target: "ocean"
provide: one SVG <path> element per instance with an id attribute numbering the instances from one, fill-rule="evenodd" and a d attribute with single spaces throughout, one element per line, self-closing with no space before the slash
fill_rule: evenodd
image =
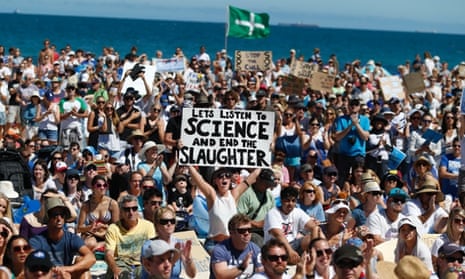
<path id="1" fill-rule="evenodd" d="M 287 26 L 271 26 L 271 33 L 268 38 L 252 40 L 248 39 L 225 38 L 225 24 L 179 21 L 125 19 L 17 14 L 1 14 L 2 20 L 0 27 L 0 44 L 8 48 L 14 46 L 20 48 L 23 56 L 31 56 L 36 58 L 45 38 L 49 38 L 59 49 L 69 43 L 75 51 L 80 48 L 101 55 L 103 46 L 111 46 L 123 56 L 129 52 L 131 46 L 137 46 L 140 53 L 145 53 L 152 58 L 157 50 L 162 50 L 165 57 L 171 57 L 176 47 L 181 47 L 187 57 L 197 54 L 201 45 L 205 45 L 212 60 L 217 52 L 226 47 L 230 56 L 234 56 L 234 50 L 272 50 L 274 60 L 288 57 L 290 49 L 295 49 L 298 56 L 303 55 L 307 60 L 312 54 L 313 48 L 317 47 L 321 49 L 322 58 L 326 61 L 331 54 L 336 54 L 341 66 L 356 59 L 360 59 L 363 65 L 370 59 L 381 62 L 384 67 L 394 73 L 398 64 L 404 64 L 406 60 L 413 61 L 418 53 L 423 58 L 424 50 L 441 57 L 441 61 L 449 61 L 450 68 L 465 60 L 465 35 L 438 34 L 434 33 L 377 31 Z"/>

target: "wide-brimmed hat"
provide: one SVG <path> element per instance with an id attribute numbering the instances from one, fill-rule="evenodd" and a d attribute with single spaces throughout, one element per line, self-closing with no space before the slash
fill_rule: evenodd
<path id="1" fill-rule="evenodd" d="M 430 278 L 431 272 L 425 264 L 417 256 L 406 255 L 400 260 L 394 270 L 395 275 L 399 278 L 406 279 L 425 279 Z"/>
<path id="2" fill-rule="evenodd" d="M 52 209 L 59 208 L 63 210 L 65 214 L 64 219 L 67 220 L 71 215 L 70 210 L 64 204 L 64 203 L 61 198 L 56 197 L 52 197 L 45 200 L 45 210 L 46 212 L 44 218 L 44 223 L 47 223 L 49 219 L 49 213 Z"/>
<path id="3" fill-rule="evenodd" d="M 416 197 L 420 194 L 425 193 L 436 193 L 436 202 L 438 202 L 443 201 L 445 197 L 441 190 L 438 188 L 439 184 L 437 180 L 433 177 L 428 175 L 425 179 L 421 184 L 420 187 L 415 190 L 414 197 Z"/>
<path id="4" fill-rule="evenodd" d="M 417 166 L 420 162 L 424 162 L 428 164 L 429 167 L 433 166 L 432 165 L 430 160 L 424 156 L 420 156 L 417 160 L 414 161 L 414 166 Z"/>
<path id="5" fill-rule="evenodd" d="M 140 159 L 143 161 L 147 160 L 145 154 L 149 149 L 157 147 L 157 154 L 161 154 L 165 150 L 165 146 L 162 144 L 156 144 L 156 143 L 152 141 L 148 141 L 146 142 L 145 142 L 142 148 L 139 152 L 138 154 Z"/>
<path id="6" fill-rule="evenodd" d="M 375 181 L 373 180 L 368 182 L 363 185 L 363 192 L 367 193 L 372 192 L 380 192 L 382 191 L 379 184 Z"/>
<path id="7" fill-rule="evenodd" d="M 138 129 L 133 131 L 132 131 L 131 135 L 127 138 L 127 142 L 132 142 L 130 141 L 136 137 L 140 137 L 145 141 L 147 137 Z"/>
<path id="8" fill-rule="evenodd" d="M 10 199 L 18 198 L 19 196 L 18 192 L 15 191 L 14 188 L 12 181 L 8 180 L 4 180 L 0 181 L 0 193 L 2 193 Z"/>

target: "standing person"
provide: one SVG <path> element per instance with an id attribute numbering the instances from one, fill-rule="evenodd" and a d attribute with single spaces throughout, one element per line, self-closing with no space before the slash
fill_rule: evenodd
<path id="1" fill-rule="evenodd" d="M 232 181 L 231 179 L 232 175 L 227 169 L 221 168 L 215 171 L 212 175 L 211 184 L 207 182 L 193 166 L 189 166 L 189 171 L 191 175 L 193 184 L 196 185 L 205 196 L 207 201 L 207 206 L 210 223 L 208 235 L 205 244 L 206 250 L 210 253 L 215 245 L 229 237 L 229 233 L 227 225 L 231 217 L 237 213 L 237 204 L 240 197 L 249 186 L 250 184 L 255 182 L 256 177 L 258 174 L 258 169 L 234 188 L 231 189 Z"/>
<path id="2" fill-rule="evenodd" d="M 210 279 L 218 278 L 229 279 L 238 278 L 246 278 L 257 272 L 264 270 L 259 260 L 260 248 L 251 241 L 252 231 L 252 220 L 244 214 L 235 214 L 228 223 L 228 227 L 230 234 L 230 238 L 223 241 L 214 247 L 210 262 Z"/>
<path id="3" fill-rule="evenodd" d="M 129 87 L 126 91 L 124 95 L 124 105 L 120 107 L 116 111 L 120 120 L 118 128 L 119 135 L 121 148 L 124 149 L 127 147 L 128 139 L 131 135 L 133 131 L 138 130 L 143 133 L 144 129 L 144 118 L 141 111 L 134 104 L 135 100 L 138 95 L 138 91 L 131 87 Z"/>
<path id="4" fill-rule="evenodd" d="M 89 134 L 87 144 L 89 146 L 93 146 L 97 151 L 98 147 L 98 138 L 99 132 L 103 124 L 103 122 L 105 115 L 104 109 L 105 107 L 105 97 L 101 96 L 97 98 L 96 103 L 96 107 L 90 112 L 89 117 L 87 123 L 87 130 Z"/>
<path id="5" fill-rule="evenodd" d="M 119 200 L 119 207 L 121 215 L 120 221 L 110 225 L 105 236 L 105 259 L 108 264 L 107 274 L 107 278 L 129 278 L 130 274 L 136 278 L 140 278 L 141 274 L 141 252 L 144 241 L 155 237 L 155 232 L 153 224 L 149 221 L 139 218 L 137 197 L 130 195 L 126 195 Z"/>
<path id="6" fill-rule="evenodd" d="M 165 134 L 165 122 L 161 116 L 162 114 L 162 108 L 160 103 L 158 102 L 152 105 L 152 108 L 147 117 L 146 122 L 144 129 L 144 134 L 149 140 L 153 141 L 158 144 L 162 144 L 164 140 Z"/>
<path id="7" fill-rule="evenodd" d="M 451 200 L 458 198 L 458 194 L 457 181 L 461 164 L 461 154 L 462 150 L 461 147 L 461 143 L 458 137 L 455 137 L 452 142 L 452 152 L 442 155 L 439 167 L 439 177 L 440 179 L 442 192 L 446 195 L 450 196 Z"/>
<path id="8" fill-rule="evenodd" d="M 80 97 L 76 96 L 76 87 L 73 85 L 67 85 L 66 89 L 67 97 L 59 102 L 60 114 L 61 121 L 60 126 L 60 136 L 61 144 L 65 149 L 68 148 L 71 142 L 76 142 L 81 143 L 83 139 L 83 119 L 87 118 L 89 114 L 87 105 L 85 101 Z"/>
<path id="9" fill-rule="evenodd" d="M 333 135 L 333 139 L 339 142 L 339 152 L 337 156 L 336 167 L 342 172 L 339 176 L 339 185 L 342 185 L 344 181 L 348 177 L 350 168 L 355 162 L 361 158 L 364 158 L 366 153 L 366 142 L 369 137 L 370 122 L 367 116 L 360 114 L 360 101 L 357 99 L 350 100 L 348 114 L 338 117 L 335 122 L 335 132 Z"/>
<path id="10" fill-rule="evenodd" d="M 49 145 L 56 145 L 58 141 L 58 129 L 60 121 L 60 113 L 58 105 L 52 102 L 52 98 L 49 96 L 45 96 L 42 100 L 42 105 L 38 106 L 36 111 L 36 115 L 34 119 L 35 122 L 38 123 L 38 134 L 39 138 L 42 142 L 47 140 Z"/>
<path id="11" fill-rule="evenodd" d="M 104 107 L 104 115 L 98 120 L 101 121 L 101 125 L 98 136 L 99 149 L 107 149 L 110 153 L 110 155 L 114 156 L 120 152 L 121 150 L 119 135 L 117 130 L 120 122 L 119 118 L 115 111 L 115 107 L 110 103 L 106 103 Z"/>
<path id="12" fill-rule="evenodd" d="M 253 230 L 252 239 L 257 245 L 262 246 L 264 233 L 263 230 L 264 220 L 266 215 L 274 206 L 274 199 L 271 192 L 268 189 L 275 187 L 275 179 L 273 171 L 270 169 L 262 169 L 255 183 L 245 191 L 239 200 L 237 208 L 238 212 L 246 215 L 251 219 L 251 223 Z"/>
<path id="13" fill-rule="evenodd" d="M 64 204 L 62 200 L 58 198 L 48 198 L 45 203 L 46 214 L 43 221 L 47 224 L 47 229 L 39 235 L 34 236 L 30 239 L 30 243 L 34 250 L 42 250 L 49 255 L 52 260 L 55 267 L 53 271 L 64 273 L 74 277 L 79 276 L 84 279 L 90 268 L 96 261 L 94 254 L 90 251 L 79 236 L 63 229 L 65 222 L 71 215 L 70 210 Z M 80 255 L 80 259 L 74 263 L 74 254 Z"/>
<path id="14" fill-rule="evenodd" d="M 144 244 L 142 248 L 141 254 L 142 258 L 142 264 L 144 269 L 148 274 L 150 278 L 164 279 L 168 279 L 172 278 L 172 271 L 175 264 L 180 257 L 180 252 L 178 249 L 170 247 L 168 243 L 163 240 L 159 239 L 153 240 L 147 240 Z"/>

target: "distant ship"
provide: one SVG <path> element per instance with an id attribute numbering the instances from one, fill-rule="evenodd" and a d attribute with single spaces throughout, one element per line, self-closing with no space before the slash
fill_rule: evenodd
<path id="1" fill-rule="evenodd" d="M 315 24 L 308 24 L 304 23 L 300 22 L 302 23 L 278 23 L 278 26 L 294 27 L 307 28 L 319 28 L 319 25 Z"/>
<path id="2" fill-rule="evenodd" d="M 19 10 L 18 8 L 14 10 L 13 13 L 14 14 L 20 14 L 21 13 L 20 8 Z"/>

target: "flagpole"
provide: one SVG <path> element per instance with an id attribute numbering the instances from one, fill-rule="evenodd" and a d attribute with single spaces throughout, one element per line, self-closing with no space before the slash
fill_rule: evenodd
<path id="1" fill-rule="evenodd" d="M 227 34 L 229 26 L 229 5 L 227 5 L 226 14 L 226 23 L 225 27 L 226 25 L 225 32 L 225 40 L 224 47 L 226 51 L 226 53 L 228 53 L 227 44 Z"/>

